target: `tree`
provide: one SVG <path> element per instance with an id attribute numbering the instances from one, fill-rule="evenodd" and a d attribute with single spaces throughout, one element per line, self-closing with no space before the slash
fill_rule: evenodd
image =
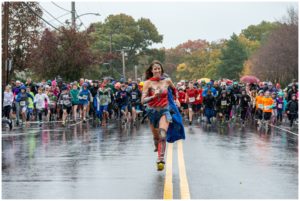
<path id="1" fill-rule="evenodd" d="M 256 25 L 252 25 L 248 26 L 245 30 L 244 28 L 241 33 L 248 39 L 252 41 L 258 41 L 260 42 L 267 38 L 267 37 L 269 33 L 277 28 L 278 28 L 279 24 L 278 22 L 272 22 L 262 21 L 260 24 Z"/>
<path id="2" fill-rule="evenodd" d="M 164 64 L 165 60 L 165 48 L 157 49 L 153 48 L 155 49 L 148 49 L 144 51 L 141 51 L 138 55 L 138 68 L 137 72 L 139 77 L 142 77 L 139 75 L 144 75 L 144 73 L 149 66 L 149 65 L 153 60 L 157 60 Z M 170 70 L 169 72 L 167 68 L 165 68 L 165 65 L 163 65 L 165 73 L 170 74 Z"/>
<path id="3" fill-rule="evenodd" d="M 35 74 L 39 75 L 44 78 L 52 78 L 58 75 L 57 73 L 58 73 L 60 65 L 57 65 L 58 61 L 60 60 L 59 43 L 58 37 L 56 32 L 51 32 L 50 30 L 46 29 L 45 29 L 43 33 L 40 41 L 37 47 L 33 50 L 32 65 L 33 68 L 35 72 Z"/>
<path id="4" fill-rule="evenodd" d="M 198 51 L 199 54 L 199 51 L 207 49 L 209 45 L 209 43 L 205 40 L 198 39 L 198 40 L 191 41 L 193 40 L 188 40 L 188 41 L 181 44 L 180 44 L 174 48 L 167 49 L 166 51 L 166 55 L 165 66 L 168 72 L 170 72 L 170 76 L 174 79 L 186 79 L 187 76 L 189 76 L 189 72 L 193 70 L 191 66 L 194 66 L 192 65 L 191 64 L 192 60 L 196 59 L 195 57 Z M 188 72 L 184 73 L 179 73 L 177 70 L 177 66 L 182 63 L 186 63 Z M 194 65 L 195 63 L 197 61 L 194 61 Z"/>
<path id="5" fill-rule="evenodd" d="M 41 40 L 38 45 L 34 52 L 34 58 L 32 63 L 31 63 L 37 73 L 42 77 L 47 79 L 51 79 L 59 74 L 65 81 L 72 81 L 77 80 L 86 72 L 90 70 L 93 64 L 97 64 L 97 59 L 94 58 L 91 51 L 90 51 L 88 34 L 85 32 L 78 32 L 73 29 L 69 29 L 61 27 L 59 32 L 55 31 L 51 32 L 46 29 L 43 33 Z M 99 68 L 99 62 L 98 65 Z"/>
<path id="6" fill-rule="evenodd" d="M 188 41 L 181 44 L 176 47 L 176 49 L 178 49 L 182 51 L 187 53 L 191 53 L 199 50 L 207 48 L 209 44 L 208 42 L 204 40 L 199 39 L 197 40 L 191 41 L 193 40 L 188 40 Z"/>
<path id="7" fill-rule="evenodd" d="M 238 36 L 235 34 L 233 34 L 230 39 L 227 43 L 225 47 L 221 50 L 220 62 L 218 66 L 217 67 L 217 75 L 221 78 L 238 79 L 243 69 L 243 64 L 244 62 L 247 58 L 247 54 L 245 46 L 241 43 L 240 42 Z"/>
<path id="8" fill-rule="evenodd" d="M 125 49 L 126 55 L 126 72 L 133 74 L 133 67 L 138 64 L 138 56 L 140 52 L 145 51 L 153 44 L 162 42 L 163 37 L 158 33 L 157 29 L 153 23 L 149 19 L 143 18 L 136 20 L 132 17 L 124 14 L 117 15 L 111 15 L 106 18 L 104 23 L 100 23 L 92 24 L 93 28 L 89 30 L 94 42 L 92 44 L 92 49 L 97 50 L 99 53 L 104 55 L 110 52 L 110 46 L 114 54 L 114 58 L 112 61 L 112 65 L 119 71 L 121 71 L 122 61 L 122 57 L 120 51 L 121 49 Z"/>
<path id="9" fill-rule="evenodd" d="M 23 70 L 31 67 L 30 64 L 32 53 L 33 48 L 37 45 L 39 37 L 39 32 L 42 25 L 41 19 L 39 18 L 31 11 L 28 8 L 23 2 L 8 2 L 9 6 L 9 28 L 8 33 L 9 39 L 8 37 L 9 48 L 8 52 L 9 58 L 13 58 L 13 63 L 14 69 L 19 70 Z M 40 16 L 42 16 L 42 11 L 37 2 L 26 2 L 27 5 L 36 13 Z M 3 8 L 4 4 L 2 4 L 2 20 L 4 20 L 3 14 Z M 3 27 L 4 22 L 1 26 Z"/>
<path id="10" fill-rule="evenodd" d="M 242 34 L 240 34 L 239 37 L 239 41 L 245 48 L 247 55 L 247 57 L 250 57 L 260 46 L 260 42 L 257 40 L 250 40 L 247 38 Z"/>
<path id="11" fill-rule="evenodd" d="M 296 11 L 292 8 L 288 10 L 288 17 L 280 24 L 279 28 L 271 32 L 265 43 L 261 47 L 250 59 L 252 64 L 251 69 L 252 73 L 258 75 L 261 80 L 270 80 L 274 82 L 279 82 L 284 85 L 288 84 L 293 78 L 298 78 L 298 16 Z"/>

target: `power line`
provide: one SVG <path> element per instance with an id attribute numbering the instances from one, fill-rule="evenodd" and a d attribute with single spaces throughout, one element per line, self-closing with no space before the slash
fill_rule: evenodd
<path id="1" fill-rule="evenodd" d="M 87 28 L 82 21 L 79 16 L 76 10 L 75 11 L 75 12 L 77 16 L 77 17 L 85 28 L 86 30 Z"/>
<path id="2" fill-rule="evenodd" d="M 25 4 L 26 7 L 33 13 L 38 17 L 48 24 L 49 25 L 55 29 L 60 32 L 60 30 L 58 29 L 46 20 L 40 16 L 33 10 L 32 10 L 28 4 L 24 2 L 21 3 Z"/>
<path id="3" fill-rule="evenodd" d="M 49 15 L 57 21 L 64 26 L 64 25 L 65 24 L 60 21 L 54 16 L 45 9 L 40 5 L 39 5 L 42 9 L 43 10 Z"/>
<path id="4" fill-rule="evenodd" d="M 53 41 L 46 38 L 43 38 L 44 41 L 50 42 L 55 44 L 56 45 L 61 45 L 59 42 Z M 20 18 L 18 19 L 22 19 L 18 12 L 16 12 L 16 15 Z M 41 40 L 41 38 L 39 41 L 40 44 Z"/>
<path id="5" fill-rule="evenodd" d="M 56 18 L 57 19 L 58 19 L 67 15 L 69 15 L 69 13 L 64 13 L 64 14 Z M 52 20 L 48 21 L 50 22 L 54 20 L 53 18 Z"/>
<path id="6" fill-rule="evenodd" d="M 64 8 L 58 5 L 52 1 L 50 2 L 59 8 L 70 13 L 71 13 L 71 11 Z"/>

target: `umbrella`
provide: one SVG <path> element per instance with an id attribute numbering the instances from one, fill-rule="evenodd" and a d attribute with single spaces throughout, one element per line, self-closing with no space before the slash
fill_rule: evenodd
<path id="1" fill-rule="evenodd" d="M 143 90 L 144 82 L 140 82 L 138 85 L 138 88 L 141 90 Z"/>
<path id="2" fill-rule="evenodd" d="M 240 78 L 241 83 L 242 82 L 247 83 L 258 83 L 260 81 L 257 77 L 249 75 L 247 75 Z"/>
<path id="3" fill-rule="evenodd" d="M 200 80 L 200 82 L 204 81 L 206 83 L 210 82 L 212 80 L 209 78 L 202 78 L 197 81 L 199 82 Z"/>
<path id="4" fill-rule="evenodd" d="M 229 85 L 233 84 L 233 81 L 228 79 L 225 80 L 227 81 L 225 81 L 227 85 Z"/>

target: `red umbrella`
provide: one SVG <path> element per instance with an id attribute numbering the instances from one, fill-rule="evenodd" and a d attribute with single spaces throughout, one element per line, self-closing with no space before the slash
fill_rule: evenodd
<path id="1" fill-rule="evenodd" d="M 234 82 L 231 80 L 227 79 L 226 82 L 227 85 L 230 85 Z"/>
<path id="2" fill-rule="evenodd" d="M 257 77 L 249 75 L 247 75 L 240 78 L 241 83 L 242 82 L 247 83 L 258 83 L 260 81 Z"/>

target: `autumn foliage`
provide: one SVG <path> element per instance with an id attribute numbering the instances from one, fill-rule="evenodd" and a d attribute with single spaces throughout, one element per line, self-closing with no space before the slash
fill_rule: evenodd
<path id="1" fill-rule="evenodd" d="M 93 62 L 93 56 L 88 43 L 88 35 L 84 32 L 78 32 L 73 29 L 67 29 L 62 27 L 60 32 L 54 31 L 50 31 L 47 29 L 44 31 L 41 39 L 37 47 L 34 51 L 34 58 L 32 63 L 32 67 L 34 68 L 35 72 L 45 78 L 49 79 L 55 77 L 59 75 L 66 80 L 71 81 L 76 80 L 81 77 L 84 71 L 88 71 L 90 67 Z"/>
<path id="2" fill-rule="evenodd" d="M 289 20 L 281 24 L 277 29 L 272 32 L 268 38 L 263 46 L 251 57 L 250 61 L 252 64 L 250 69 L 254 74 L 258 75 L 263 80 L 269 80 L 274 82 L 278 82 L 283 84 L 287 84 L 294 78 L 298 79 L 298 17 L 296 12 L 290 9 L 289 14 Z"/>
<path id="3" fill-rule="evenodd" d="M 37 78 L 51 79 L 59 75 L 65 80 L 70 81 L 77 80 L 81 77 L 88 77 L 92 79 L 100 79 L 104 76 L 112 76 L 118 79 L 122 76 L 122 60 L 121 49 L 126 52 L 125 60 L 127 77 L 134 76 L 134 66 L 138 65 L 138 78 L 141 76 L 152 60 L 159 59 L 164 65 L 164 71 L 175 81 L 186 79 L 197 79 L 205 77 L 213 79 L 227 78 L 239 80 L 243 75 L 255 75 L 261 80 L 267 80 L 287 84 L 293 78 L 298 78 L 298 14 L 293 8 L 288 10 L 288 15 L 285 20 L 274 22 L 263 21 L 256 25 L 250 25 L 242 30 L 240 34 L 233 33 L 229 38 L 210 42 L 204 39 L 190 40 L 169 49 L 163 48 L 159 49 L 151 48 L 153 44 L 163 42 L 163 37 L 152 22 L 146 18 L 135 19 L 131 16 L 125 14 L 109 15 L 104 21 L 91 24 L 86 31 L 79 31 L 67 26 L 58 27 L 55 31 L 44 28 L 42 21 L 36 15 L 42 16 L 43 13 L 37 2 L 26 2 L 35 13 L 30 11 L 24 2 L 9 2 L 9 58 L 13 58 L 14 70 L 31 69 Z"/>

